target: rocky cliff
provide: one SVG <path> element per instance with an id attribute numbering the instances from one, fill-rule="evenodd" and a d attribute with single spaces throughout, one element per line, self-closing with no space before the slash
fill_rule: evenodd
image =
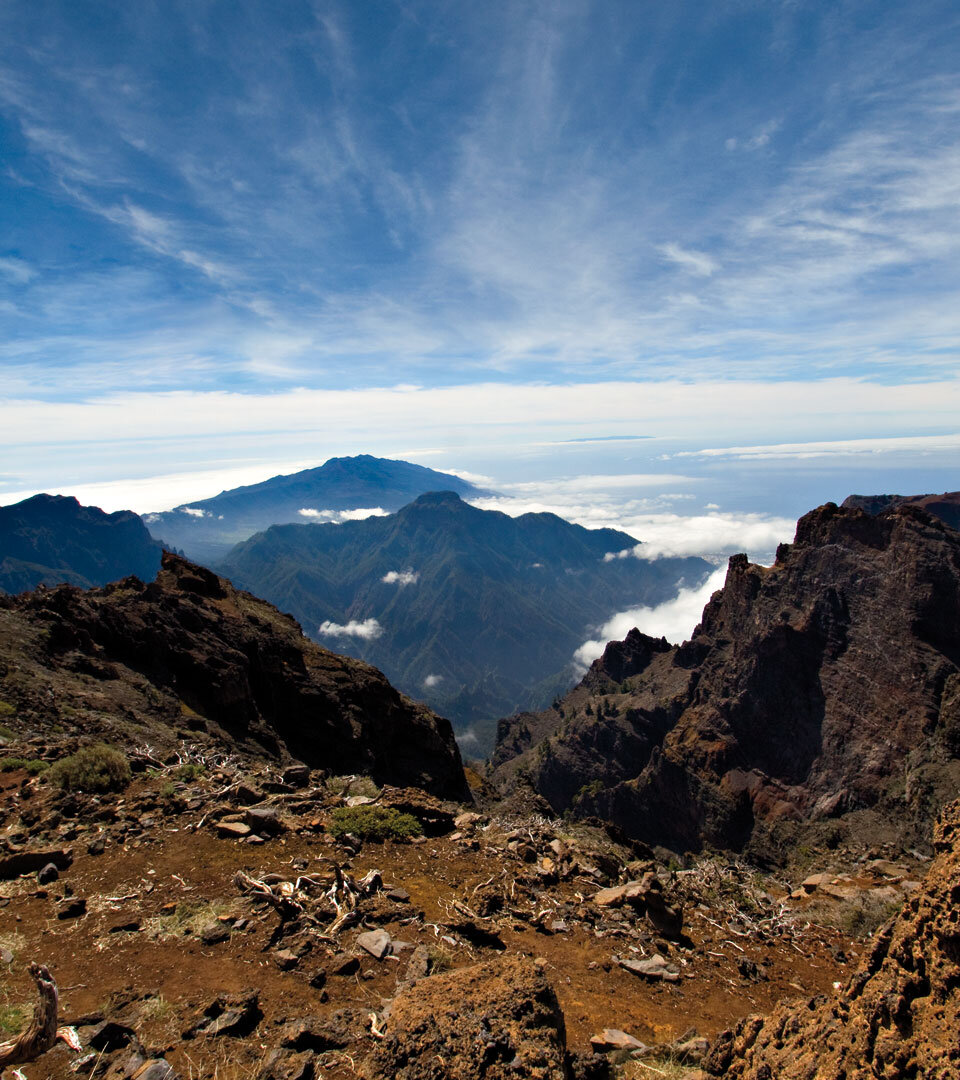
<path id="1" fill-rule="evenodd" d="M 960 801 L 946 808 L 934 831 L 935 860 L 921 888 L 907 902 L 898 917 L 879 931 L 865 960 L 836 998 L 820 997 L 803 1006 L 783 1005 L 771 1017 L 750 1016 L 717 1039 L 706 1064 L 710 1074 L 736 1080 L 869 1080 L 881 1077 L 921 1077 L 930 1080 L 950 1080 L 960 1074 L 960 941 Z"/>
<path id="2" fill-rule="evenodd" d="M 781 545 L 773 567 L 752 566 L 744 555 L 731 558 L 724 588 L 712 597 L 691 640 L 676 648 L 634 632 L 622 643 L 612 643 L 580 684 L 554 709 L 501 722 L 495 763 L 500 782 L 508 787 L 527 781 L 558 810 L 609 817 L 633 836 L 680 850 L 710 844 L 741 849 L 762 835 L 794 838 L 799 827 L 829 818 L 860 815 L 860 828 L 898 828 L 902 839 L 924 837 L 937 807 L 960 786 L 960 534 L 918 506 L 906 505 L 875 515 L 829 503 L 800 519 L 793 545 Z"/>
<path id="3" fill-rule="evenodd" d="M 115 738 L 122 742 L 206 738 L 341 773 L 367 773 L 380 782 L 418 786 L 449 798 L 465 797 L 466 789 L 460 759 L 449 723 L 398 693 L 379 671 L 360 661 L 333 654 L 304 638 L 296 622 L 266 603 L 231 587 L 226 581 L 176 555 L 165 553 L 157 579 L 147 585 L 134 576 L 89 592 L 68 585 L 0 599 L 0 693 L 8 726 L 24 730 L 67 729 Z"/>

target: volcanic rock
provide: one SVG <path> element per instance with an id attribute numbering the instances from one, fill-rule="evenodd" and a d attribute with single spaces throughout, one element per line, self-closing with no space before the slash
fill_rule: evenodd
<path id="1" fill-rule="evenodd" d="M 165 551 L 157 580 L 147 585 L 135 577 L 85 592 L 69 585 L 0 599 L 0 637 L 5 659 L 25 672 L 15 718 L 72 727 L 74 713 L 84 712 L 83 735 L 112 735 L 114 730 L 106 720 L 98 733 L 87 721 L 90 689 L 76 669 L 78 657 L 111 663 L 118 675 L 99 691 L 97 713 L 116 716 L 115 727 L 124 732 L 132 716 L 160 743 L 173 744 L 185 716 L 197 718 L 206 736 L 219 738 L 230 750 L 242 745 L 261 754 L 290 755 L 306 765 L 371 776 L 377 782 L 420 787 L 446 798 L 470 800 L 450 723 L 399 694 L 379 671 L 360 661 L 338 656 L 306 640 L 294 620 L 181 557 Z M 49 701 L 55 698 L 62 712 L 51 715 Z"/>
<path id="2" fill-rule="evenodd" d="M 564 1020 L 555 994 L 538 965 L 518 955 L 422 979 L 394 999 L 387 1026 L 387 1034 L 361 1068 L 365 1080 L 437 1080 L 437 1061 L 455 1062 L 457 1080 L 514 1080 L 518 1075 L 533 1080 L 570 1080 Z"/>
<path id="3" fill-rule="evenodd" d="M 900 914 L 875 935 L 873 947 L 836 999 L 816 998 L 803 1007 L 783 1005 L 770 1017 L 749 1016 L 717 1039 L 704 1064 L 710 1074 L 735 1080 L 811 1080 L 873 1080 L 878 1077 L 921 1077 L 942 1080 L 960 1075 L 960 912 L 960 804 L 960 800 L 946 807 L 933 832 L 936 857 L 920 890 L 908 899 Z"/>
<path id="4" fill-rule="evenodd" d="M 691 640 L 673 647 L 632 630 L 624 642 L 611 644 L 577 688 L 546 713 L 502 721 L 496 776 L 506 791 L 530 781 L 556 813 L 593 814 L 613 821 L 631 836 L 678 851 L 698 850 L 706 843 L 739 850 L 774 831 L 801 828 L 826 816 L 867 812 L 907 847 L 928 835 L 932 814 L 960 785 L 960 534 L 918 506 L 906 505 L 876 515 L 826 504 L 798 521 L 795 543 L 780 545 L 773 567 L 752 566 L 743 554 L 731 558 L 724 588 L 712 597 Z M 537 735 L 523 751 L 519 730 Z"/>

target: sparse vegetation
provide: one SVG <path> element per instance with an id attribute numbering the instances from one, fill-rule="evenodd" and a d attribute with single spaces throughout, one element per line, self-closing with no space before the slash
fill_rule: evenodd
<path id="1" fill-rule="evenodd" d="M 48 781 L 66 791 L 102 792 L 122 790 L 130 782 L 131 774 L 128 758 L 120 751 L 106 744 L 97 744 L 87 747 L 82 747 L 74 754 L 55 762 L 47 772 Z"/>
<path id="2" fill-rule="evenodd" d="M 455 967 L 454 956 L 451 950 L 441 945 L 429 945 L 427 948 L 430 974 L 436 974 L 451 970 Z"/>
<path id="3" fill-rule="evenodd" d="M 0 772 L 8 772 L 22 769 L 32 776 L 36 776 L 45 771 L 49 768 L 49 763 L 39 759 L 27 759 L 16 757 L 11 757 L 0 760 Z"/>
<path id="4" fill-rule="evenodd" d="M 681 1080 L 690 1074 L 692 1065 L 671 1054 L 662 1054 L 643 1058 L 644 1062 L 636 1061 L 627 1062 L 616 1070 L 615 1074 L 619 1080 L 652 1080 L 655 1076 L 664 1077 L 668 1080 Z"/>
<path id="5" fill-rule="evenodd" d="M 28 1022 L 29 1014 L 26 1006 L 0 999 L 0 1036 L 8 1037 L 18 1035 Z"/>
<path id="6" fill-rule="evenodd" d="M 199 763 L 193 762 L 188 762 L 181 765 L 174 771 L 173 776 L 178 780 L 188 782 L 202 778 L 206 772 L 205 766 Z"/>
<path id="7" fill-rule="evenodd" d="M 581 786 L 574 796 L 573 803 L 578 806 L 587 800 L 593 799 L 602 792 L 604 786 L 602 780 L 596 779 Z"/>
<path id="8" fill-rule="evenodd" d="M 140 1015 L 144 1020 L 153 1021 L 163 1020 L 169 1017 L 174 1011 L 174 1007 L 172 1003 L 162 995 L 157 995 L 146 1000 L 140 1007 Z"/>
<path id="9" fill-rule="evenodd" d="M 411 814 L 399 812 L 395 809 L 373 805 L 365 805 L 353 807 L 340 807 L 332 810 L 330 832 L 337 840 L 350 833 L 362 839 L 379 842 L 388 839 L 402 840 L 422 835 L 421 825 Z"/>
<path id="10" fill-rule="evenodd" d="M 801 913 L 804 917 L 822 926 L 831 927 L 860 940 L 866 939 L 898 913 L 902 905 L 902 900 L 891 901 L 887 899 L 875 898 L 868 894 L 854 901 L 842 903 L 830 900 L 813 903 Z"/>
<path id="11" fill-rule="evenodd" d="M 351 795 L 356 795 L 374 798 L 378 795 L 380 790 L 373 780 L 367 776 L 346 775 L 329 778 L 326 782 L 326 788 L 331 794 L 344 796 Z"/>
<path id="12" fill-rule="evenodd" d="M 223 900 L 186 900 L 178 903 L 175 910 L 167 914 L 159 915 L 147 921 L 146 928 L 149 936 L 160 941 L 196 933 L 222 915 L 227 914 L 231 906 Z"/>
<path id="13" fill-rule="evenodd" d="M 8 717 L 13 715 L 17 712 L 16 707 L 4 700 L 0 699 L 0 716 Z M 5 731 L 10 730 L 5 728 Z"/>

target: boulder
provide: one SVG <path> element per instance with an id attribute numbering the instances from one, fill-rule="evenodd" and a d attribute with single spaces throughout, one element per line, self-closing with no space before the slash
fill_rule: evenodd
<path id="1" fill-rule="evenodd" d="M 245 813 L 245 822 L 256 833 L 263 836 L 271 836 L 280 834 L 285 827 L 279 816 L 278 812 L 273 807 L 248 807 Z"/>
<path id="2" fill-rule="evenodd" d="M 563 1016 L 556 997 L 538 964 L 524 957 L 511 956 L 423 979 L 394 998 L 385 1033 L 359 1071 L 368 1080 L 435 1080 L 441 1075 L 467 1080 L 570 1080 L 571 1074 L 567 1051 Z M 438 1062 L 443 1062 L 443 1072 L 438 1072 Z"/>
<path id="3" fill-rule="evenodd" d="M 73 860 L 72 851 L 68 849 L 52 849 L 54 850 L 20 851 L 0 856 L 0 881 L 16 879 L 25 874 L 37 872 L 49 864 L 61 871 L 69 868 Z"/>
<path id="4" fill-rule="evenodd" d="M 362 933 L 358 936 L 356 944 L 378 960 L 382 960 L 391 950 L 391 936 L 385 931 L 381 929 Z"/>
<path id="5" fill-rule="evenodd" d="M 219 835 L 226 838 L 243 838 L 251 835 L 251 829 L 249 825 L 243 822 L 235 821 L 222 821 L 217 823 L 216 828 Z"/>
<path id="6" fill-rule="evenodd" d="M 618 1029 L 605 1028 L 600 1034 L 592 1036 L 590 1040 L 591 1046 L 599 1053 L 644 1051 L 648 1049 L 646 1045 L 634 1037 Z"/>

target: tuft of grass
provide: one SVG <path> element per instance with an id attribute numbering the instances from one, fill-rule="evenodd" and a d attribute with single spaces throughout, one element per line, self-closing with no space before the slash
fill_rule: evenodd
<path id="1" fill-rule="evenodd" d="M 159 994 L 155 996 L 147 999 L 140 1007 L 140 1014 L 143 1020 L 148 1021 L 160 1021 L 166 1019 L 174 1012 L 174 1005 L 162 995 Z"/>
<path id="2" fill-rule="evenodd" d="M 0 1036 L 8 1036 L 15 1037 L 26 1027 L 29 1017 L 29 1011 L 26 1006 L 5 1001 L 0 1001 Z"/>
<path id="3" fill-rule="evenodd" d="M 169 913 L 156 916 L 147 921 L 145 928 L 150 938 L 162 941 L 199 932 L 202 928 L 216 920 L 219 915 L 227 914 L 232 907 L 224 901 L 186 900 L 178 903 L 176 909 Z"/>
<path id="4" fill-rule="evenodd" d="M 5 724 L 0 723 L 0 738 L 7 740 L 13 740 L 16 738 L 16 734 L 12 728 Z"/>
<path id="5" fill-rule="evenodd" d="M 351 807 L 340 807 L 332 810 L 330 832 L 338 840 L 347 834 L 352 834 L 363 840 L 368 840 L 377 842 L 389 839 L 403 840 L 422 835 L 422 828 L 418 820 L 408 813 L 402 813 L 393 808 L 389 808 L 372 805 Z"/>
<path id="6" fill-rule="evenodd" d="M 0 716 L 8 717 L 14 715 L 17 711 L 15 706 L 4 700 L 0 699 Z M 10 730 L 8 729 L 4 729 L 5 732 Z M 10 736 L 5 734 L 5 738 Z"/>
<path id="7" fill-rule="evenodd" d="M 615 1076 L 620 1080 L 655 1080 L 657 1076 L 663 1077 L 667 1080 L 682 1080 L 691 1073 L 691 1065 L 670 1054 L 656 1054 L 645 1058 L 641 1061 L 629 1061 L 615 1069 Z"/>
<path id="8" fill-rule="evenodd" d="M 455 966 L 455 957 L 451 950 L 441 945 L 427 945 L 427 951 L 429 966 L 429 974 L 436 974 L 448 971 L 453 970 Z"/>
<path id="9" fill-rule="evenodd" d="M 0 772 L 7 772 L 22 769 L 32 776 L 36 776 L 45 771 L 49 768 L 49 763 L 40 759 L 28 759 L 12 757 L 0 760 Z"/>
<path id="10" fill-rule="evenodd" d="M 46 773 L 49 782 L 66 791 L 102 792 L 123 790 L 130 781 L 131 772 L 128 760 L 122 752 L 106 744 L 97 744 L 81 748 L 74 754 L 55 762 Z"/>
<path id="11" fill-rule="evenodd" d="M 899 912 L 903 905 L 903 900 L 890 900 L 871 897 L 867 894 L 862 897 L 850 902 L 831 900 L 815 901 L 797 913 L 798 916 L 824 926 L 839 930 L 846 934 L 859 940 L 864 940 L 869 937 Z"/>

